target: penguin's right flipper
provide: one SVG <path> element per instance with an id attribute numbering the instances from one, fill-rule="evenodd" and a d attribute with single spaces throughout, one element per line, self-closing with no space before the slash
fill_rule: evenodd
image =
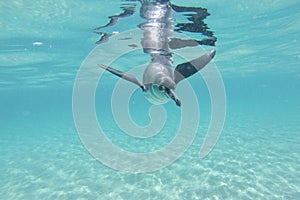
<path id="1" fill-rule="evenodd" d="M 180 64 L 176 66 L 174 76 L 174 80 L 176 84 L 180 82 L 182 80 L 191 76 L 199 71 L 203 68 L 212 60 L 215 55 L 216 51 L 215 50 L 211 50 L 211 51 L 201 56 L 200 57 L 185 63 Z"/>
<path id="2" fill-rule="evenodd" d="M 144 85 L 140 83 L 134 75 L 123 72 L 110 67 L 102 64 L 98 64 L 98 66 L 104 69 L 121 78 L 131 82 L 137 85 L 142 88 L 143 91 L 145 91 L 145 89 L 146 89 Z"/>

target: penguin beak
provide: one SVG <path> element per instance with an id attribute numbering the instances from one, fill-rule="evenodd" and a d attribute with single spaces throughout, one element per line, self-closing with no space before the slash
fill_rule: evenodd
<path id="1" fill-rule="evenodd" d="M 176 95 L 173 89 L 169 89 L 168 94 L 171 98 L 172 99 L 175 101 L 176 105 L 180 107 L 181 106 L 181 102 L 177 96 Z"/>

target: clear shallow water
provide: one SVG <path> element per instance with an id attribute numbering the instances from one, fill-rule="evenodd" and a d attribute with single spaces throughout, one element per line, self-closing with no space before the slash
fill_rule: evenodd
<path id="1" fill-rule="evenodd" d="M 72 114 L 72 89 L 76 74 L 82 61 L 95 46 L 98 36 L 92 33 L 92 29 L 107 22 L 107 16 L 120 12 L 119 2 L 101 1 L 74 1 L 70 2 L 52 1 L 17 1 L 1 3 L 0 40 L 0 82 L 1 90 L 0 107 L 1 111 L 0 160 L 0 199 L 173 199 L 298 199 L 300 195 L 300 148 L 298 142 L 300 138 L 299 112 L 300 108 L 299 100 L 300 72 L 298 68 L 300 61 L 299 34 L 300 26 L 298 9 L 300 5 L 297 1 L 265 1 L 258 2 L 246 1 L 241 2 L 209 1 L 197 2 L 193 1 L 175 2 L 180 5 L 199 6 L 206 7 L 211 14 L 205 21 L 218 37 L 216 45 L 217 55 L 214 60 L 222 75 L 226 89 L 227 101 L 227 115 L 224 129 L 219 141 L 209 156 L 202 160 L 198 159 L 198 153 L 210 120 L 209 95 L 202 79 L 192 77 L 191 82 L 199 94 L 201 115 L 200 126 L 194 142 L 181 158 L 172 165 L 153 173 L 141 174 L 127 174 L 113 170 L 96 161 L 86 150 L 81 143 L 74 125 Z M 162 137 L 140 146 L 124 137 L 114 122 L 108 116 L 104 126 L 110 128 L 113 141 L 125 148 L 145 151 L 156 145 L 164 144 L 172 138 L 172 131 L 166 131 Z M 110 90 L 117 79 L 107 76 L 107 81 L 103 87 L 104 99 L 110 100 Z M 147 118 L 141 119 L 145 112 L 142 108 L 135 110 L 131 108 L 133 117 L 141 123 L 147 122 Z M 149 104 L 136 93 L 136 100 L 143 103 L 148 113 Z M 109 108 L 97 114 L 110 116 L 111 112 Z M 168 112 L 175 113 L 172 102 L 167 105 Z M 166 130 L 174 128 L 175 124 L 167 123 Z M 119 28 L 124 30 L 128 29 L 123 22 Z M 129 60 L 124 60 L 124 64 L 130 65 Z M 42 41 L 43 45 L 32 45 Z"/>

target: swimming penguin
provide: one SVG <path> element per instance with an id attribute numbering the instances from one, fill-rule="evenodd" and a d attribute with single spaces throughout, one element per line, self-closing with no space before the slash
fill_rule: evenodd
<path id="1" fill-rule="evenodd" d="M 143 91 L 146 98 L 152 103 L 156 105 L 163 104 L 167 102 L 171 99 L 173 99 L 177 106 L 181 106 L 181 102 L 175 93 L 175 88 L 178 83 L 182 80 L 191 76 L 196 73 L 207 65 L 214 57 L 216 52 L 215 50 L 211 50 L 211 51 L 195 59 L 188 62 L 177 65 L 175 69 L 169 66 L 164 66 L 162 61 L 152 59 L 152 61 L 147 67 L 144 72 L 143 77 L 143 83 L 140 83 L 137 78 L 133 75 L 125 72 L 120 71 L 105 65 L 99 64 L 100 67 L 121 78 L 131 82 L 139 86 Z"/>
<path id="2" fill-rule="evenodd" d="M 108 71 L 116 75 L 141 87 L 144 92 L 146 98 L 153 104 L 163 104 L 167 102 L 171 99 L 175 100 L 176 105 L 181 106 L 181 102 L 175 93 L 175 87 L 180 81 L 196 73 L 208 64 L 212 60 L 215 55 L 216 51 L 213 50 L 191 61 L 177 65 L 174 70 L 172 53 L 170 49 L 176 49 L 199 45 L 199 41 L 195 40 L 182 40 L 177 38 L 173 38 L 173 33 L 175 25 L 173 19 L 174 10 L 179 12 L 188 11 L 196 11 L 203 14 L 199 9 L 186 7 L 184 9 L 180 7 L 172 5 L 169 0 L 143 0 L 141 1 L 140 15 L 145 21 L 137 26 L 143 31 L 143 37 L 141 40 L 141 45 L 143 48 L 144 53 L 151 55 L 151 60 L 149 64 L 146 68 L 143 75 L 143 81 L 141 84 L 136 77 L 131 74 L 126 73 L 101 64 L 99 66 Z"/>

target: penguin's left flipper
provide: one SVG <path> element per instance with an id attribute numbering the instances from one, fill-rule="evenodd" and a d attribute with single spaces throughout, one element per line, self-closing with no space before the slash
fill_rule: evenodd
<path id="1" fill-rule="evenodd" d="M 143 91 L 145 91 L 145 86 L 139 82 L 135 76 L 134 75 L 123 72 L 110 67 L 102 64 L 98 64 L 98 66 L 106 70 L 119 77 L 135 84 L 142 88 Z"/>
<path id="2" fill-rule="evenodd" d="M 216 52 L 215 50 L 211 50 L 211 51 L 195 59 L 188 62 L 177 65 L 175 69 L 174 78 L 175 83 L 177 84 L 182 80 L 191 76 L 199 71 L 207 65 L 214 57 Z"/>

